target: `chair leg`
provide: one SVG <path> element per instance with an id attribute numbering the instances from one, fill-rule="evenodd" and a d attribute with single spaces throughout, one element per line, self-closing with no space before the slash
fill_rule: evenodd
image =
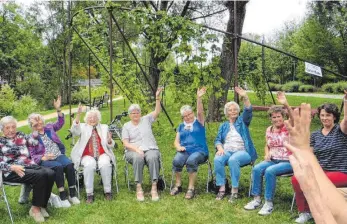
<path id="1" fill-rule="evenodd" d="M 125 161 L 125 168 L 124 166 L 125 174 L 125 180 L 127 184 L 128 188 L 129 191 L 130 189 L 130 185 L 129 174 L 128 163 L 129 162 Z"/>
<path id="2" fill-rule="evenodd" d="M 170 192 L 172 189 L 173 185 L 173 181 L 175 173 L 176 172 L 172 171 L 171 181 L 170 186 Z"/>
<path id="3" fill-rule="evenodd" d="M 291 206 L 291 210 L 290 210 L 292 214 L 295 200 L 295 192 L 294 192 L 292 201 Z"/>
<path id="4" fill-rule="evenodd" d="M 160 155 L 160 168 L 162 173 L 162 177 L 164 182 L 164 191 L 166 188 L 166 184 L 164 168 L 161 157 Z"/>
<path id="5" fill-rule="evenodd" d="M 113 164 L 113 174 L 116 186 L 116 192 L 118 195 L 119 191 L 118 183 L 117 176 L 117 162 L 114 166 Z"/>
<path id="6" fill-rule="evenodd" d="M 208 176 L 206 186 L 206 191 L 208 194 L 209 190 L 209 184 L 212 174 L 212 166 L 210 162 L 208 161 L 207 160 L 208 168 Z"/>
<path id="7" fill-rule="evenodd" d="M 79 172 L 77 171 L 75 171 L 76 186 L 77 195 L 80 200 L 80 192 L 79 177 Z"/>
<path id="8" fill-rule="evenodd" d="M 2 185 L 3 197 L 7 207 L 8 213 L 10 217 L 11 221 L 12 224 L 14 223 L 12 215 L 10 208 L 9 203 L 7 199 L 7 198 L 4 185 Z"/>

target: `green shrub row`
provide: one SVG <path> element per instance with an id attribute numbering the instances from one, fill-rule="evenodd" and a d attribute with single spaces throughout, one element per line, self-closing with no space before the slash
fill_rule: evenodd
<path id="1" fill-rule="evenodd" d="M 322 91 L 330 93 L 334 93 L 339 94 L 343 93 L 344 90 L 347 89 L 347 82 L 345 81 L 339 81 L 341 82 L 333 83 L 328 83 L 323 85 L 322 87 Z"/>
<path id="2" fill-rule="evenodd" d="M 297 81 L 293 81 L 282 85 L 281 84 L 269 83 L 270 89 L 272 91 L 276 91 L 295 92 L 314 92 L 318 90 L 312 85 L 307 85 L 302 83 L 302 82 Z"/>

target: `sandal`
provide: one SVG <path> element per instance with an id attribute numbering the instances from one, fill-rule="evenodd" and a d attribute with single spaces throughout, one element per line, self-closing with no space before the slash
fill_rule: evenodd
<path id="1" fill-rule="evenodd" d="M 153 190 L 151 191 L 152 201 L 159 201 L 159 196 L 157 191 L 155 190 Z"/>
<path id="2" fill-rule="evenodd" d="M 194 198 L 195 194 L 195 190 L 193 189 L 188 189 L 185 195 L 185 199 L 188 199 L 189 200 Z"/>
<path id="3" fill-rule="evenodd" d="M 176 186 L 176 185 L 171 189 L 170 194 L 170 195 L 174 196 L 181 192 L 182 192 L 182 186 Z"/>
<path id="4" fill-rule="evenodd" d="M 136 193 L 137 201 L 141 201 L 140 202 L 144 201 L 144 192 L 141 188 L 141 190 L 137 190 Z"/>
<path id="5" fill-rule="evenodd" d="M 222 200 L 226 195 L 225 191 L 219 191 L 216 197 L 216 200 Z"/>

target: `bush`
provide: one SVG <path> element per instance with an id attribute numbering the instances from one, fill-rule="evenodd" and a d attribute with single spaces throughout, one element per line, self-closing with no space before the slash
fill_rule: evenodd
<path id="1" fill-rule="evenodd" d="M 277 90 L 276 87 L 277 84 L 270 82 L 269 81 L 270 91 L 276 91 Z"/>
<path id="2" fill-rule="evenodd" d="M 347 82 L 343 81 L 335 83 L 333 85 L 333 92 L 337 94 L 343 93 L 346 88 L 347 90 Z"/>
<path id="3" fill-rule="evenodd" d="M 279 84 L 276 84 L 275 86 L 275 90 L 278 91 L 282 91 L 283 89 L 283 85 Z"/>
<path id="4" fill-rule="evenodd" d="M 316 88 L 312 85 L 301 85 L 299 88 L 299 92 L 315 92 L 316 90 Z"/>
<path id="5" fill-rule="evenodd" d="M 20 98 L 21 99 L 14 103 L 14 107 L 13 114 L 15 116 L 26 116 L 35 111 L 37 111 L 39 110 L 38 106 L 38 102 L 29 95 L 25 95 Z"/>
<path id="6" fill-rule="evenodd" d="M 0 93 L 0 111 L 1 113 L 10 114 L 12 113 L 14 105 L 16 98 L 14 91 L 9 85 L 4 85 L 1 90 Z"/>
<path id="7" fill-rule="evenodd" d="M 73 92 L 71 96 L 71 100 L 73 104 L 77 104 L 81 102 L 81 103 L 85 103 L 89 101 L 89 91 L 87 87 L 86 89 L 82 89 L 79 91 Z"/>
<path id="8" fill-rule="evenodd" d="M 299 87 L 304 84 L 298 81 L 292 81 L 290 82 L 289 82 L 283 85 L 283 86 L 282 90 L 286 92 L 297 92 L 299 91 Z"/>
<path id="9" fill-rule="evenodd" d="M 322 88 L 322 91 L 330 93 L 333 93 L 334 91 L 334 83 L 326 83 L 328 84 L 324 84 L 321 88 Z"/>

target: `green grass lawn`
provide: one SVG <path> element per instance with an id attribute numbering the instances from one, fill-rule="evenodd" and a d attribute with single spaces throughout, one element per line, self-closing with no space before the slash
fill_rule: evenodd
<path id="1" fill-rule="evenodd" d="M 141 203 L 136 201 L 134 189 L 128 190 L 125 181 L 124 170 L 123 151 L 120 146 L 115 152 L 117 159 L 117 167 L 118 181 L 120 190 L 119 194 L 114 194 L 114 200 L 110 202 L 104 200 L 102 188 L 99 184 L 100 177 L 96 175 L 95 186 L 96 201 L 91 205 L 85 204 L 85 193 L 83 188 L 81 192 L 81 204 L 67 209 L 61 209 L 47 208 L 51 216 L 46 223 L 142 223 L 250 223 L 254 224 L 261 223 L 273 224 L 284 223 L 293 223 L 293 218 L 296 214 L 296 205 L 294 209 L 294 215 L 289 212 L 293 193 L 290 178 L 278 178 L 274 203 L 275 209 L 272 215 L 265 217 L 257 215 L 257 211 L 246 211 L 242 208 L 250 199 L 248 195 L 251 166 L 242 168 L 240 184 L 240 192 L 241 198 L 234 204 L 228 203 L 226 198 L 222 201 L 215 201 L 215 195 L 205 192 L 207 176 L 207 165 L 202 165 L 198 173 L 197 194 L 195 199 L 189 201 L 184 199 L 184 193 L 171 197 L 168 189 L 161 193 L 160 202 L 151 202 L 149 193 L 150 187 L 148 169 L 145 168 L 144 188 L 146 193 L 146 201 Z M 153 130 L 162 154 L 166 181 L 169 187 L 171 178 L 171 165 L 175 152 L 173 144 L 175 132 L 162 112 L 158 120 L 154 123 Z M 265 131 L 270 122 L 265 112 L 254 112 L 253 120 L 250 127 L 250 131 L 259 156 L 257 163 L 263 160 L 263 150 L 265 142 Z M 15 223 L 34 223 L 28 214 L 30 205 L 21 205 L 17 203 L 20 187 L 12 187 L 6 186 L 6 190 L 10 203 Z M 213 142 L 218 129 L 219 123 L 207 123 L 206 129 L 210 154 L 210 160 L 213 164 L 214 152 Z M 290 104 L 296 106 L 304 101 L 312 103 L 314 107 L 326 101 L 318 98 L 288 96 Z M 71 151 L 71 142 L 63 138 L 68 134 L 69 120 L 67 115 L 65 126 L 58 133 L 67 148 L 67 156 Z M 167 110 L 176 126 L 180 123 L 179 112 L 168 105 Z M 0 214 L 1 223 L 10 223 L 4 203 L 2 202 L 0 208 Z M 114 115 L 124 111 L 129 104 L 123 105 L 123 101 L 116 101 L 114 105 Z M 110 119 L 108 108 L 102 108 L 103 123 L 108 123 Z M 261 105 L 260 101 L 255 100 L 254 94 L 249 94 L 253 105 Z M 183 183 L 183 189 L 187 189 L 187 174 L 184 170 Z M 316 117 L 312 126 L 312 130 L 319 128 L 319 122 Z M 21 127 L 22 131 L 29 132 L 29 127 Z M 329 100 L 329 102 L 340 103 L 340 100 Z M 132 168 L 130 169 L 130 178 L 133 179 Z M 57 193 L 56 186 L 52 192 Z"/>

